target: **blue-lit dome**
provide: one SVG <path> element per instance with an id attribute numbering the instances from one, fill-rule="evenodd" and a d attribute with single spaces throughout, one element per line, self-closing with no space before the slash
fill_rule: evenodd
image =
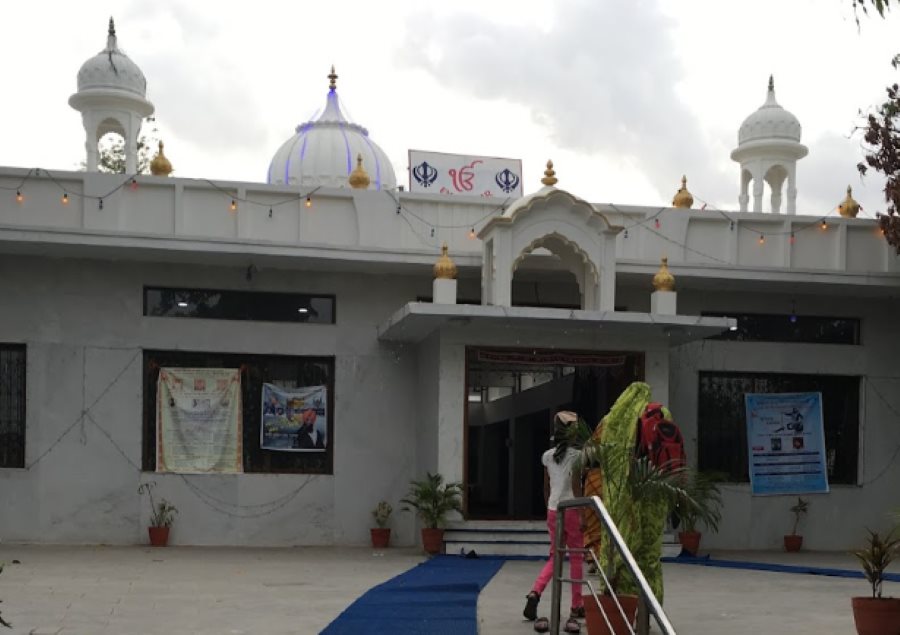
<path id="1" fill-rule="evenodd" d="M 348 178 L 356 165 L 357 155 L 362 155 L 363 165 L 371 180 L 369 189 L 392 189 L 396 187 L 396 179 L 393 168 L 386 154 L 369 136 L 367 129 L 348 120 L 341 110 L 336 88 L 336 76 L 333 68 L 329 78 L 331 82 L 324 111 L 317 119 L 297 126 L 296 133 L 277 150 L 269 166 L 267 182 L 271 184 L 286 184 L 309 188 L 320 186 L 329 187 L 349 187 Z"/>

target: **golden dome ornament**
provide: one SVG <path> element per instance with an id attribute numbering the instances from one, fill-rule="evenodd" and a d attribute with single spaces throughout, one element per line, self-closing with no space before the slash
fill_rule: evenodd
<path id="1" fill-rule="evenodd" d="M 675 195 L 672 201 L 672 206 L 676 208 L 690 209 L 692 207 L 694 200 L 692 194 L 687 190 L 686 181 L 686 176 L 683 175 L 681 182 L 682 184 L 680 188 Z"/>
<path id="2" fill-rule="evenodd" d="M 457 267 L 448 254 L 448 247 L 446 243 L 443 243 L 441 253 L 441 255 L 433 266 L 434 279 L 442 279 L 455 280 L 457 277 Z"/>
<path id="3" fill-rule="evenodd" d="M 671 292 L 675 290 L 675 279 L 668 267 L 668 257 L 662 257 L 660 267 L 658 271 L 653 277 L 652 282 L 655 291 L 664 291 Z"/>
<path id="4" fill-rule="evenodd" d="M 168 176 L 173 170 L 172 164 L 164 154 L 164 144 L 161 139 L 158 144 L 158 152 L 151 162 L 150 167 L 151 174 L 158 176 Z"/>
<path id="5" fill-rule="evenodd" d="M 550 187 L 555 186 L 558 181 L 556 174 L 553 168 L 553 164 L 552 160 L 548 160 L 546 166 L 544 173 L 544 177 L 541 179 L 541 183 L 546 186 Z"/>
<path id="6" fill-rule="evenodd" d="M 336 80 L 340 77 L 336 74 L 334 65 L 331 66 L 331 71 L 327 77 L 329 80 L 329 88 L 332 92 L 336 90 Z"/>
<path id="7" fill-rule="evenodd" d="M 839 215 L 846 218 L 856 218 L 861 208 L 860 204 L 852 198 L 852 188 L 848 185 L 846 198 L 842 201 L 838 207 Z"/>
<path id="8" fill-rule="evenodd" d="M 362 154 L 358 154 L 356 167 L 350 174 L 348 178 L 348 182 L 353 189 L 367 189 L 371 183 L 370 178 L 363 166 Z"/>

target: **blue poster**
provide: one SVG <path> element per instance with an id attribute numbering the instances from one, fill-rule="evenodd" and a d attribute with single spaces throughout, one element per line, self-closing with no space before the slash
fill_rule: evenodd
<path id="1" fill-rule="evenodd" d="M 750 481 L 753 495 L 767 495 L 825 493 L 829 491 L 827 475 L 821 393 L 746 394 L 745 398 L 748 441 Z"/>

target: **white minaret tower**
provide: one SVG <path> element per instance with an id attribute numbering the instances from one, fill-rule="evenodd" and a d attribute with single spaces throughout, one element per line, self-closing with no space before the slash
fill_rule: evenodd
<path id="1" fill-rule="evenodd" d="M 123 52 L 118 48 L 114 22 L 110 17 L 106 48 L 86 61 L 78 72 L 77 81 L 78 91 L 69 98 L 69 105 L 81 113 L 86 135 L 87 171 L 97 171 L 99 158 L 98 144 L 103 135 L 112 132 L 120 134 L 124 140 L 127 173 L 132 174 L 137 171 L 137 141 L 143 119 L 154 113 L 154 106 L 146 98 L 146 79 L 138 66 Z"/>
<path id="2" fill-rule="evenodd" d="M 801 125 L 795 116 L 781 107 L 776 101 L 773 77 L 770 75 L 766 102 L 745 120 L 739 130 L 739 145 L 731 154 L 731 158 L 740 163 L 741 171 L 739 204 L 742 212 L 748 211 L 749 197 L 748 191 L 750 183 L 753 183 L 753 212 L 762 212 L 764 184 L 769 183 L 771 194 L 771 213 L 781 212 L 782 186 L 787 179 L 787 195 L 786 214 L 796 214 L 796 162 L 808 154 L 808 148 L 801 144 Z"/>

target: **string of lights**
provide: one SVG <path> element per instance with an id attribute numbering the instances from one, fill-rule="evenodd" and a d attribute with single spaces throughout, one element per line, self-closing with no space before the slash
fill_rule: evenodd
<path id="1" fill-rule="evenodd" d="M 433 248 L 436 230 L 452 230 L 468 228 L 467 237 L 473 240 L 477 237 L 476 227 L 507 208 L 510 197 L 505 198 L 502 202 L 477 219 L 461 224 L 444 224 L 430 220 L 407 207 L 392 189 L 385 191 L 396 207 L 397 214 L 403 216 L 406 223 L 423 244 Z M 67 188 L 65 184 L 50 171 L 42 168 L 30 168 L 17 184 L 9 186 L 0 185 L 0 190 L 15 192 L 16 201 L 21 204 L 25 201 L 28 182 L 34 179 L 50 180 L 62 193 L 61 204 L 66 206 L 72 198 L 78 198 L 97 201 L 99 210 L 104 208 L 104 200 L 126 187 L 135 191 L 139 188 L 138 174 L 125 175 L 119 183 L 104 194 L 94 195 Z M 763 230 L 749 227 L 739 221 L 733 212 L 728 212 L 713 206 L 699 197 L 694 197 L 703 204 L 701 208 L 719 215 L 730 224 L 730 230 L 744 231 L 757 237 L 757 242 L 763 246 L 769 237 L 789 236 L 790 245 L 795 244 L 799 233 L 815 228 L 825 231 L 829 228 L 828 221 L 840 208 L 836 205 L 824 215 L 808 222 L 794 221 L 788 230 Z M 320 186 L 272 202 L 238 194 L 238 188 L 223 186 L 209 179 L 197 179 L 223 195 L 227 202 L 227 209 L 234 214 L 241 205 L 251 205 L 268 210 L 268 217 L 273 219 L 274 209 L 302 201 L 306 208 L 312 208 L 312 196 L 322 187 Z M 719 258 L 706 254 L 662 233 L 661 217 L 674 209 L 664 205 L 651 215 L 623 226 L 623 239 L 629 239 L 629 230 L 645 228 L 670 243 L 708 259 L 726 264 L 731 264 Z M 630 216 L 612 203 L 605 204 L 622 215 L 623 219 Z M 423 226 L 428 235 L 416 229 L 410 220 L 414 220 Z"/>

